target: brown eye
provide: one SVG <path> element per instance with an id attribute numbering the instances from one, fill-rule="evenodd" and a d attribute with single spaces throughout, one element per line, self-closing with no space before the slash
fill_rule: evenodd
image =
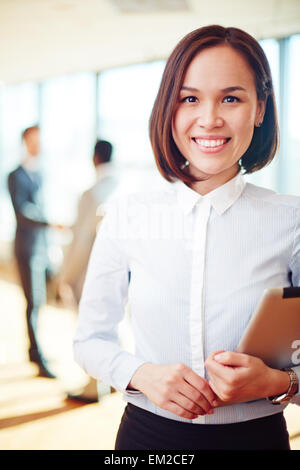
<path id="1" fill-rule="evenodd" d="M 196 102 L 197 98 L 194 96 L 189 96 L 184 98 L 180 101 L 183 102 L 193 103 Z"/>
<path id="2" fill-rule="evenodd" d="M 223 101 L 227 103 L 233 103 L 238 102 L 241 100 L 237 97 L 233 96 L 229 95 L 231 96 L 226 96 Z"/>

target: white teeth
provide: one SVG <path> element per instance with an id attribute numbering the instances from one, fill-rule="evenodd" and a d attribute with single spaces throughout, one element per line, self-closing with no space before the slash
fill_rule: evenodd
<path id="1" fill-rule="evenodd" d="M 200 146 L 207 147 L 216 147 L 221 145 L 225 143 L 226 141 L 226 139 L 214 140 L 210 140 L 202 139 L 204 140 L 197 139 L 195 138 L 196 143 L 200 145 Z"/>

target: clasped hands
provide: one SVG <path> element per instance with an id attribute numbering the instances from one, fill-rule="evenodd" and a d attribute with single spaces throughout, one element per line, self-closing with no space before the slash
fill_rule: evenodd
<path id="1" fill-rule="evenodd" d="M 141 391 L 155 404 L 160 407 L 187 419 L 194 419 L 200 415 L 212 414 L 215 408 L 233 403 L 249 401 L 281 393 L 288 387 L 288 378 L 286 373 L 269 367 L 259 358 L 241 353 L 226 351 L 217 351 L 210 355 L 204 363 L 209 375 L 209 380 L 199 376 L 190 368 L 182 363 L 167 365 L 161 365 L 146 363 L 141 366 L 132 377 L 129 387 Z"/>

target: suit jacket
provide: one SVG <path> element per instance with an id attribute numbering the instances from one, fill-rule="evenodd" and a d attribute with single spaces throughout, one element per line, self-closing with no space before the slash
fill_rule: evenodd
<path id="1" fill-rule="evenodd" d="M 41 179 L 39 173 L 29 173 L 21 165 L 9 174 L 8 179 L 8 186 L 12 202 L 16 217 L 17 224 L 15 242 L 15 251 L 17 256 L 30 257 L 36 254 L 47 256 L 46 229 L 48 223 L 44 215 L 42 204 L 40 199 Z"/>

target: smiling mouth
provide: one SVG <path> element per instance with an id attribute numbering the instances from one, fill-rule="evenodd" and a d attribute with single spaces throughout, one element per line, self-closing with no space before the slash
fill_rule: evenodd
<path id="1" fill-rule="evenodd" d="M 227 143 L 230 139 L 231 138 L 213 139 L 204 139 L 192 138 L 192 140 L 202 147 L 207 148 L 214 148 L 219 147 Z"/>

